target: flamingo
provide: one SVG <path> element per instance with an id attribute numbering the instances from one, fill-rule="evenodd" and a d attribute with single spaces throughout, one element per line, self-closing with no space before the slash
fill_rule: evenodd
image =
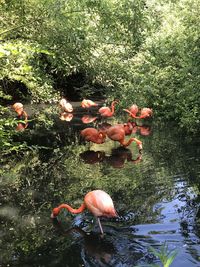
<path id="1" fill-rule="evenodd" d="M 59 101 L 59 105 L 64 112 L 69 112 L 69 113 L 73 112 L 73 106 L 70 104 L 72 103 L 70 103 L 64 98 L 63 98 Z"/>
<path id="2" fill-rule="evenodd" d="M 136 115 L 138 111 L 137 111 L 136 107 L 131 109 L 122 109 L 125 111 L 130 114 L 130 116 L 136 119 L 142 119 L 151 117 L 153 113 L 152 109 L 148 108 L 142 108 L 140 114 L 140 116 L 138 116 Z M 133 104 L 132 108 L 134 106 Z"/>
<path id="3" fill-rule="evenodd" d="M 113 101 L 111 104 L 111 108 L 107 107 L 102 107 L 99 109 L 99 113 L 100 113 L 102 117 L 112 117 L 114 113 L 115 105 L 119 102 L 117 101 Z"/>
<path id="4" fill-rule="evenodd" d="M 18 115 L 19 118 L 23 116 L 24 116 L 26 122 L 28 120 L 28 116 L 26 112 L 24 111 L 23 104 L 19 102 L 17 102 L 12 106 L 14 110 Z"/>
<path id="5" fill-rule="evenodd" d="M 94 106 L 98 106 L 99 105 L 91 100 L 85 99 L 83 99 L 81 103 L 81 106 L 84 108 L 89 108 Z"/>
<path id="6" fill-rule="evenodd" d="M 111 127 L 105 132 L 110 139 L 114 141 L 118 141 L 122 146 L 126 147 L 131 144 L 131 142 L 135 141 L 140 151 L 142 150 L 142 142 L 136 138 L 131 138 L 127 141 L 125 141 L 125 129 L 120 125 L 115 125 Z"/>
<path id="7" fill-rule="evenodd" d="M 105 142 L 106 135 L 105 132 L 101 131 L 96 130 L 98 129 L 92 128 L 85 128 L 85 129 L 81 131 L 81 135 L 85 140 L 89 142 L 90 141 L 97 144 L 101 144 Z"/>
<path id="8" fill-rule="evenodd" d="M 110 218 L 113 217 L 118 217 L 118 215 L 114 207 L 114 206 L 113 202 L 111 198 L 105 191 L 99 190 L 89 191 L 85 196 L 82 204 L 78 209 L 74 209 L 70 206 L 67 204 L 62 204 L 57 207 L 53 209 L 51 216 L 52 219 L 56 218 L 60 212 L 61 209 L 66 209 L 70 212 L 74 214 L 77 214 L 83 212 L 86 208 L 97 218 L 100 230 L 102 234 L 104 234 L 102 226 L 99 217 L 103 217 L 102 216 Z"/>

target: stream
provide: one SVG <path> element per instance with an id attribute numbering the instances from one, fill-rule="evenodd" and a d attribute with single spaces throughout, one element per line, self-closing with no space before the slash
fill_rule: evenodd
<path id="1" fill-rule="evenodd" d="M 24 106 L 30 116 L 27 129 L 16 132 L 16 139 L 19 143 L 24 139 L 28 146 L 32 145 L 34 149 L 26 149 L 23 154 L 16 153 L 2 161 L 0 181 L 1 188 L 0 201 L 0 266 L 32 267 L 97 266 L 139 266 L 162 266 L 160 258 L 155 255 L 154 250 L 160 253 L 164 250 L 164 254 L 176 252 L 172 267 L 195 267 L 200 266 L 200 150 L 199 140 L 193 140 L 178 129 L 176 125 L 154 119 L 133 122 L 134 128 L 133 135 L 143 142 L 143 150 L 140 154 L 135 143 L 131 143 L 127 148 L 122 148 L 119 143 L 108 139 L 102 144 L 94 144 L 86 142 L 80 137 L 80 131 L 88 126 L 96 128 L 105 123 L 113 124 L 127 122 L 128 114 L 121 114 L 108 119 L 100 119 L 94 108 L 89 111 L 81 109 L 77 103 L 73 103 L 75 107 L 74 115 L 66 114 L 60 115 L 56 107 L 46 105 Z M 124 220 L 102 219 L 102 225 L 105 233 L 104 237 L 101 236 L 99 228 L 92 215 L 89 211 L 75 215 L 63 210 L 55 221 L 50 219 L 52 209 L 62 203 L 67 203 L 76 208 L 80 206 L 86 193 L 97 188 L 106 191 L 111 197 L 118 213 Z"/>

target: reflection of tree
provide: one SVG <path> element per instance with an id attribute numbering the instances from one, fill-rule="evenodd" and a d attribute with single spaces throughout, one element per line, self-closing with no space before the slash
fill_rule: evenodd
<path id="1" fill-rule="evenodd" d="M 153 209 L 154 205 L 164 198 L 169 200 L 174 198 L 175 193 L 173 187 L 174 183 L 173 176 L 179 172 L 183 172 L 190 183 L 198 190 L 199 186 L 199 170 L 195 160 L 189 158 L 190 149 L 189 145 L 184 147 L 180 137 L 175 135 L 171 129 L 164 129 L 162 132 L 154 126 L 154 134 L 149 138 L 144 137 L 144 145 L 143 158 L 140 164 L 133 164 L 127 161 L 123 168 L 116 169 L 108 164 L 100 164 L 90 165 L 86 164 L 79 158 L 79 154 L 85 151 L 85 146 L 79 145 L 75 137 L 73 144 L 68 145 L 64 142 L 62 146 L 56 146 L 51 150 L 27 151 L 24 156 L 5 158 L 1 170 L 1 209 L 7 206 L 14 208 L 17 212 L 12 211 L 14 218 L 4 214 L 0 213 L 4 224 L 4 234 L 1 238 L 4 245 L 1 255 L 6 265 L 12 262 L 15 257 L 19 261 L 25 258 L 42 252 L 46 255 L 50 255 L 46 252 L 49 249 L 54 259 L 58 256 L 53 247 L 61 249 L 63 253 L 63 259 L 57 259 L 62 261 L 66 260 L 64 253 L 70 254 L 74 248 L 73 256 L 81 263 L 79 247 L 79 242 L 74 244 L 72 240 L 61 237 L 57 239 L 52 236 L 52 232 L 50 228 L 49 219 L 52 207 L 62 202 L 66 202 L 78 206 L 81 202 L 84 195 L 89 191 L 95 189 L 100 189 L 104 190 L 110 194 L 120 215 L 124 215 L 129 212 L 141 212 L 134 222 L 143 223 L 156 222 L 158 216 L 160 211 Z M 69 227 L 72 221 L 72 216 L 68 214 L 65 217 Z M 134 155 L 136 150 L 133 144 L 130 148 Z M 115 227 L 122 227 L 123 223 L 118 224 L 114 223 Z M 104 151 L 104 145 L 100 145 L 101 151 Z M 192 150 L 191 155 L 194 155 Z"/>

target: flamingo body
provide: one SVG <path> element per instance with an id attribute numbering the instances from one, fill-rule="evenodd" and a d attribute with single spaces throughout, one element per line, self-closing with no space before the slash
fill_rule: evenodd
<path id="1" fill-rule="evenodd" d="M 85 99 L 83 99 L 82 103 L 81 101 L 81 106 L 84 108 L 89 108 L 94 106 L 98 106 L 99 105 L 91 100 Z"/>
<path id="2" fill-rule="evenodd" d="M 64 98 L 62 98 L 59 103 L 60 106 L 63 111 L 68 112 L 73 112 L 73 106 L 70 104 L 72 103 L 70 103 Z"/>
<path id="3" fill-rule="evenodd" d="M 81 135 L 85 140 L 89 142 L 90 141 L 94 143 L 101 144 L 105 142 L 106 135 L 105 133 L 94 128 L 85 128 L 85 129 L 81 131 Z"/>
<path id="4" fill-rule="evenodd" d="M 123 130 L 124 128 L 125 134 L 126 135 L 130 135 L 132 133 L 133 127 L 132 123 L 130 122 L 126 122 L 128 123 L 120 124 L 116 124 L 115 127 L 117 126 L 122 127 Z"/>
<path id="5" fill-rule="evenodd" d="M 119 141 L 124 140 L 125 136 L 125 130 L 124 130 L 122 125 L 114 125 L 116 126 L 111 126 L 106 132 L 108 137 L 112 140 L 114 141 L 118 141 L 121 142 Z"/>
<path id="6" fill-rule="evenodd" d="M 153 113 L 152 109 L 148 108 L 142 108 L 141 111 L 140 118 L 148 118 L 152 116 L 153 114 Z"/>
<path id="7" fill-rule="evenodd" d="M 105 192 L 101 190 L 95 190 L 86 194 L 85 199 L 84 197 L 84 202 L 86 206 L 95 217 L 103 217 L 101 216 L 108 217 L 116 217 L 118 216 L 116 210 L 115 210 L 113 202 L 110 196 Z"/>

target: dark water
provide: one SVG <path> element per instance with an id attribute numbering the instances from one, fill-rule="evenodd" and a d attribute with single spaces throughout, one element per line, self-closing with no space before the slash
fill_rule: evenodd
<path id="1" fill-rule="evenodd" d="M 16 138 L 39 147 L 33 150 L 27 150 L 23 155 L 17 154 L 3 160 L 1 172 L 0 220 L 1 224 L 0 237 L 0 266 L 38 267 L 49 266 L 151 266 L 155 264 L 162 266 L 159 258 L 154 255 L 150 248 L 154 248 L 159 253 L 165 246 L 165 255 L 176 250 L 177 254 L 171 266 L 180 267 L 194 267 L 200 266 L 200 198 L 199 194 L 200 184 L 200 147 L 198 141 L 185 136 L 174 126 L 155 121 L 138 122 L 139 126 L 135 128 L 134 136 L 143 141 L 143 151 L 141 156 L 134 142 L 126 149 L 120 148 L 118 143 L 107 140 L 105 144 L 87 144 L 79 137 L 80 130 L 88 126 L 97 127 L 102 121 L 98 118 L 90 124 L 84 124 L 81 119 L 85 112 L 77 108 L 71 121 L 61 121 L 53 107 L 40 107 L 40 113 L 37 106 L 32 111 L 28 110 L 33 120 L 25 130 L 17 134 Z M 63 202 L 67 203 L 76 208 L 81 204 L 85 193 L 95 189 L 102 189 L 111 195 L 118 213 L 125 218 L 120 221 L 102 220 L 105 237 L 101 237 L 98 226 L 93 219 L 92 215 L 87 211 L 82 214 L 72 215 L 64 211 L 60 215 L 58 221 L 51 221 L 50 216 L 52 208 Z M 116 117 L 107 121 L 111 124 L 124 121 L 127 117 Z"/>

